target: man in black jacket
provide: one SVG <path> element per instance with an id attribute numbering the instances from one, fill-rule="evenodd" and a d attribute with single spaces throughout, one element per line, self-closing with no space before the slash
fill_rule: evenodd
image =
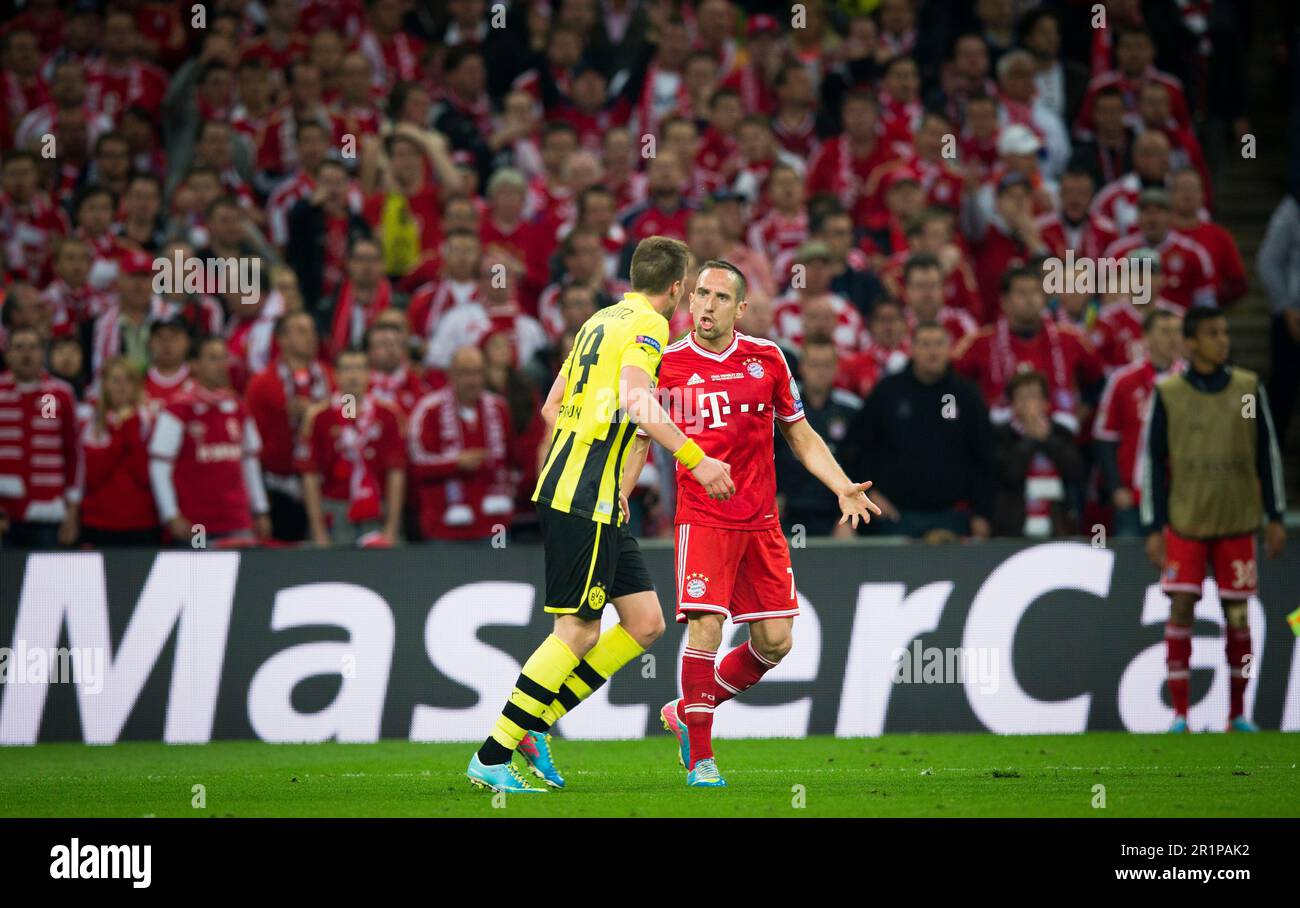
<path id="1" fill-rule="evenodd" d="M 286 262 L 296 274 L 304 304 L 308 311 L 318 316 L 321 309 L 345 280 L 346 252 L 358 238 L 371 236 L 369 226 L 359 214 L 351 210 L 348 200 L 349 178 L 346 169 L 337 161 L 329 158 L 320 164 L 315 175 L 316 187 L 311 195 L 299 200 L 291 209 L 288 216 L 289 238 L 285 253 Z"/>
<path id="2" fill-rule="evenodd" d="M 844 457 L 859 470 L 869 468 L 876 479 L 869 496 L 882 508 L 882 519 L 875 522 L 879 532 L 920 538 L 935 530 L 983 538 L 989 537 L 993 498 L 993 447 L 988 412 L 977 386 L 954 374 L 950 367 L 950 339 L 946 328 L 935 322 L 923 322 L 914 330 L 911 361 L 906 369 L 882 379 L 867 399 L 848 441 L 854 450 Z"/>

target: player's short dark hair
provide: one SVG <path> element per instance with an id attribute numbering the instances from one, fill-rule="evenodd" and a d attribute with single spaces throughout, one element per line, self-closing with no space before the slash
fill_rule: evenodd
<path id="1" fill-rule="evenodd" d="M 1117 86 L 1109 85 L 1098 90 L 1095 95 L 1094 100 L 1094 105 L 1103 98 L 1115 98 L 1124 104 L 1124 94 Z"/>
<path id="2" fill-rule="evenodd" d="M 1039 270 L 1024 265 L 1009 267 L 1003 274 L 1000 281 L 1000 292 L 1004 295 L 1009 293 L 1015 281 L 1028 278 L 1037 282 L 1041 281 L 1041 275 Z"/>
<path id="3" fill-rule="evenodd" d="M 1193 306 L 1187 310 L 1183 318 L 1182 332 L 1184 339 L 1192 339 L 1196 338 L 1201 324 L 1216 319 L 1227 317 L 1220 309 L 1203 306 Z"/>
<path id="4" fill-rule="evenodd" d="M 899 53 L 884 62 L 881 68 L 881 72 L 882 76 L 887 76 L 891 70 L 900 65 L 909 64 L 913 66 L 917 66 L 916 60 L 909 55 Z"/>
<path id="5" fill-rule="evenodd" d="M 577 139 L 578 132 L 571 122 L 560 120 L 550 120 L 544 124 L 541 131 L 540 141 L 542 145 L 552 136 L 560 134 L 567 134 L 571 135 Z"/>
<path id="6" fill-rule="evenodd" d="M 951 339 L 946 328 L 940 323 L 936 321 L 927 319 L 920 322 L 914 328 L 912 333 L 913 339 L 920 335 L 922 331 L 939 331 L 947 338 Z"/>
<path id="7" fill-rule="evenodd" d="M 135 184 L 143 182 L 153 184 L 158 191 L 160 198 L 164 196 L 162 180 L 153 173 L 142 171 L 135 171 L 129 177 L 126 184 L 126 191 L 129 191 Z"/>
<path id="8" fill-rule="evenodd" d="M 339 350 L 334 359 L 335 366 L 341 364 L 345 357 L 358 356 L 365 360 L 367 359 L 367 351 L 364 347 L 348 345 Z M 369 330 L 367 330 L 366 335 L 367 343 L 369 336 Z M 389 326 L 383 326 L 390 330 L 396 330 Z"/>
<path id="9" fill-rule="evenodd" d="M 190 357 L 196 360 L 201 356 L 204 348 L 214 343 L 219 343 L 224 346 L 228 346 L 226 339 L 221 334 L 211 333 L 204 333 L 195 339 L 190 351 Z"/>
<path id="10" fill-rule="evenodd" d="M 478 57 L 486 62 L 484 55 L 479 47 L 471 42 L 451 47 L 445 54 L 443 65 L 444 72 L 453 72 L 461 66 L 464 62 L 472 57 Z"/>
<path id="11" fill-rule="evenodd" d="M 219 196 L 210 203 L 205 214 L 208 219 L 211 220 L 215 212 L 224 208 L 228 208 L 242 214 L 243 209 L 239 202 L 232 196 L 227 194 Z"/>
<path id="12" fill-rule="evenodd" d="M 910 238 L 921 234 L 929 224 L 939 220 L 948 221 L 952 219 L 952 212 L 948 209 L 941 208 L 936 206 L 930 206 L 918 212 L 910 218 L 905 226 L 905 236 Z"/>
<path id="13" fill-rule="evenodd" d="M 741 269 L 732 263 L 723 259 L 711 259 L 700 265 L 699 274 L 708 269 L 718 269 L 730 272 L 734 277 L 736 285 L 736 292 L 735 296 L 737 303 L 747 298 L 747 281 Z"/>
<path id="14" fill-rule="evenodd" d="M 1138 25 L 1124 24 L 1117 29 L 1114 41 L 1116 48 L 1125 37 L 1139 37 L 1153 44 L 1154 42 L 1150 33 L 1146 28 Z"/>
<path id="15" fill-rule="evenodd" d="M 876 319 L 884 308 L 892 307 L 898 310 L 900 314 L 903 312 L 904 307 L 901 300 L 892 296 L 885 296 L 875 301 L 868 316 L 868 323 Z"/>
<path id="16" fill-rule="evenodd" d="M 633 291 L 651 294 L 661 294 L 667 292 L 674 282 L 683 280 L 691 259 L 689 247 L 683 242 L 669 237 L 655 235 L 640 241 L 634 250 L 630 267 L 630 278 Z"/>
<path id="17" fill-rule="evenodd" d="M 1050 387 L 1044 375 L 1036 370 L 1029 370 L 1013 374 L 1006 387 L 1005 394 L 1007 401 L 1013 401 L 1017 392 L 1023 387 L 1032 385 L 1038 387 L 1045 398 L 1050 395 Z"/>
<path id="18" fill-rule="evenodd" d="M 362 340 L 359 351 L 368 353 L 372 345 L 372 341 L 375 335 L 382 332 L 392 332 L 401 335 L 401 330 L 398 325 L 389 322 L 377 321 L 366 328 L 363 334 Z"/>
<path id="19" fill-rule="evenodd" d="M 1023 45 L 1027 37 L 1038 25 L 1043 19 L 1050 18 L 1054 19 L 1059 27 L 1061 23 L 1060 16 L 1056 10 L 1048 8 L 1038 8 L 1025 13 L 1017 29 L 1019 44 Z"/>
<path id="20" fill-rule="evenodd" d="M 100 155 L 104 146 L 108 144 L 119 143 L 127 146 L 129 151 L 130 144 L 126 136 L 119 132 L 115 131 L 110 131 L 100 135 L 95 142 L 93 155 L 97 156 Z"/>
<path id="21" fill-rule="evenodd" d="M 878 100 L 872 92 L 866 89 L 860 88 L 853 88 L 845 93 L 841 102 L 841 112 L 844 106 L 851 102 L 857 102 L 866 103 L 874 109 L 878 110 L 879 106 Z"/>
<path id="22" fill-rule="evenodd" d="M 1142 326 L 1142 330 L 1144 334 L 1150 333 L 1160 321 L 1177 318 L 1181 317 L 1177 313 L 1169 309 L 1157 307 L 1153 307 L 1146 314 L 1143 319 Z"/>
<path id="23" fill-rule="evenodd" d="M 116 206 L 116 196 L 112 191 L 103 186 L 97 185 L 92 185 L 84 189 L 76 198 L 73 207 L 74 212 L 79 212 L 86 202 L 90 199 L 97 196 L 107 196 L 111 205 Z"/>
<path id="24" fill-rule="evenodd" d="M 937 269 L 942 273 L 942 266 L 939 260 L 935 255 L 928 253 L 917 253 L 908 257 L 903 268 L 902 282 L 905 287 L 912 275 L 915 271 Z"/>
<path id="25" fill-rule="evenodd" d="M 300 119 L 295 126 L 295 139 L 300 141 L 303 135 L 307 131 L 314 130 L 319 132 L 329 138 L 329 132 L 323 124 L 316 120 L 312 119 Z"/>
<path id="26" fill-rule="evenodd" d="M 352 240 L 348 248 L 347 257 L 350 258 L 356 254 L 358 247 L 365 245 L 369 245 L 382 255 L 382 245 L 378 240 L 371 236 L 365 235 L 361 235 Z"/>
<path id="27" fill-rule="evenodd" d="M 728 98 L 733 98 L 743 103 L 743 99 L 739 91 L 733 88 L 724 86 L 715 90 L 710 97 L 710 108 L 714 107 L 722 100 Z"/>
<path id="28" fill-rule="evenodd" d="M 45 346 L 40 330 L 36 326 L 26 325 L 25 326 L 13 327 L 8 329 L 10 343 L 11 347 L 13 342 L 19 335 L 26 334 L 30 334 L 35 337 L 39 345 L 43 347 Z"/>
<path id="29" fill-rule="evenodd" d="M 827 339 L 815 339 L 806 339 L 799 352 L 800 363 L 805 359 L 808 353 L 814 350 L 829 350 L 836 359 L 840 358 L 838 349 L 832 341 Z"/>
<path id="30" fill-rule="evenodd" d="M 3 165 L 0 165 L 0 169 L 7 168 L 10 164 L 20 161 L 26 161 L 30 163 L 35 167 L 39 167 L 40 159 L 34 152 L 26 149 L 14 149 L 6 152 L 3 157 Z"/>
<path id="31" fill-rule="evenodd" d="M 315 320 L 309 312 L 300 309 L 295 311 L 288 312 L 278 317 L 274 324 L 274 332 L 275 336 L 280 337 L 284 336 L 290 322 L 297 317 L 306 317 L 311 323 L 314 328 L 316 325 Z"/>

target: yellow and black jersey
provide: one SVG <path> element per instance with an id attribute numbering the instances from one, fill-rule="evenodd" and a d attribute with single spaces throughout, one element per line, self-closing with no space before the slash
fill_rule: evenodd
<path id="1" fill-rule="evenodd" d="M 565 378 L 565 389 L 548 454 L 531 500 L 562 512 L 584 516 L 600 523 L 619 522 L 618 491 L 626 450 L 636 431 L 619 402 L 619 381 L 623 367 L 636 366 L 655 378 L 668 337 L 669 322 L 651 306 L 644 294 L 629 292 L 617 303 L 599 311 L 582 326 L 560 372 Z"/>

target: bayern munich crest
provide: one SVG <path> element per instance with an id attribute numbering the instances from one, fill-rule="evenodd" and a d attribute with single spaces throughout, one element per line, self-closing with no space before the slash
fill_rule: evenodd
<path id="1" fill-rule="evenodd" d="M 750 376 L 755 379 L 761 379 L 764 375 L 764 370 L 762 362 L 758 360 L 748 360 L 745 364 L 746 370 Z"/>
<path id="2" fill-rule="evenodd" d="M 688 596 L 694 599 L 698 599 L 704 596 L 707 589 L 707 582 L 708 578 L 701 574 L 694 573 L 687 575 L 685 587 L 685 591 Z"/>

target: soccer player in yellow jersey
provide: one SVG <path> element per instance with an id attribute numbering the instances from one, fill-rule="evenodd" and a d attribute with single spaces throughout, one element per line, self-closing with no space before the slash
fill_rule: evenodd
<path id="1" fill-rule="evenodd" d="M 565 785 L 551 758 L 548 729 L 663 634 L 665 618 L 636 540 L 628 533 L 625 476 L 636 477 L 653 440 L 671 452 L 713 498 L 726 501 L 735 491 L 728 464 L 709 457 L 673 423 L 652 393 L 669 331 L 668 319 L 684 297 L 691 254 L 684 242 L 652 235 L 639 243 L 630 262 L 631 291 L 619 302 L 599 311 L 582 326 L 542 408 L 552 439 L 535 491 L 545 551 L 545 611 L 555 614 L 554 630 L 528 658 L 489 737 L 471 759 L 466 773 L 472 784 L 504 793 L 541 793 L 512 764 L 517 749 L 533 773 L 554 789 Z M 600 620 L 607 602 L 617 611 L 621 622 L 601 635 Z M 648 438 L 636 437 L 640 426 Z"/>

